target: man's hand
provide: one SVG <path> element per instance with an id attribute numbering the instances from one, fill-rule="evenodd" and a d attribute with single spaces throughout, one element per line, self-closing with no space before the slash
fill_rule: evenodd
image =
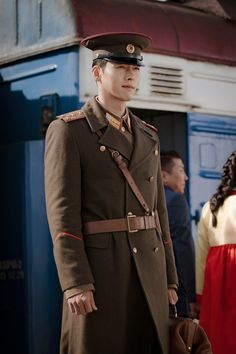
<path id="1" fill-rule="evenodd" d="M 93 293 L 93 291 L 89 290 L 90 291 L 85 291 L 72 297 L 68 299 L 68 304 L 70 309 L 72 313 L 74 313 L 78 315 L 85 315 L 92 312 L 92 311 L 97 310 L 97 308 L 95 304 Z"/>
<path id="2" fill-rule="evenodd" d="M 177 303 L 178 299 L 178 297 L 175 289 L 173 289 L 169 288 L 168 291 L 168 296 L 169 302 L 171 305 L 175 305 Z"/>

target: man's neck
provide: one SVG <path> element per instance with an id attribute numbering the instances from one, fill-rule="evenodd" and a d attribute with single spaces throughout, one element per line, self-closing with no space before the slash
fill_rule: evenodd
<path id="1" fill-rule="evenodd" d="M 99 94 L 98 97 L 99 102 L 110 112 L 115 114 L 116 116 L 121 117 L 124 115 L 126 109 L 126 105 L 125 101 L 107 99 L 104 95 Z"/>

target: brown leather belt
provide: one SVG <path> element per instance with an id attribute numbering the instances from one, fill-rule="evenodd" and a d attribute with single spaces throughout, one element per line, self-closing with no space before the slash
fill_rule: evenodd
<path id="1" fill-rule="evenodd" d="M 141 216 L 137 216 L 132 214 L 128 214 L 126 218 L 104 220 L 87 222 L 83 224 L 83 233 L 84 235 L 104 233 L 111 232 L 117 232 L 126 231 L 130 233 L 138 232 L 140 230 L 154 229 L 157 228 L 155 217 L 154 215 Z"/>

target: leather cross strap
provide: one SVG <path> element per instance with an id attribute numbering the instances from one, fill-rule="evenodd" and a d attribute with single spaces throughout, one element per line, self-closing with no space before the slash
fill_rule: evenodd
<path id="1" fill-rule="evenodd" d="M 111 152 L 112 157 L 123 174 L 127 181 L 134 194 L 141 205 L 147 214 L 151 211 L 150 210 L 141 193 L 132 176 L 129 171 L 125 162 L 123 158 L 118 151 L 113 150 L 109 149 Z"/>
<path id="2" fill-rule="evenodd" d="M 112 219 L 95 221 L 87 222 L 83 224 L 83 233 L 84 235 L 104 233 L 111 232 L 121 232 L 125 231 L 131 233 L 136 232 L 140 230 L 156 229 L 156 223 L 155 216 L 153 215 L 137 216 L 129 213 L 126 218 Z"/>
<path id="3" fill-rule="evenodd" d="M 119 169 L 120 169 L 128 183 L 131 189 L 139 202 L 147 215 L 150 213 L 150 209 L 145 201 L 143 196 L 135 182 L 127 167 L 127 165 L 123 158 L 118 151 L 108 148 L 114 161 L 115 161 Z M 97 131 L 96 133 L 100 138 L 102 135 L 101 131 Z"/>
<path id="4" fill-rule="evenodd" d="M 118 167 L 121 171 L 134 194 L 145 212 L 146 216 L 136 216 L 129 212 L 126 218 L 114 219 L 103 220 L 87 222 L 83 224 L 83 231 L 84 235 L 112 232 L 126 231 L 130 233 L 136 232 L 140 230 L 155 229 L 162 235 L 158 214 L 157 210 L 150 215 L 150 209 L 145 201 L 143 196 L 129 171 L 126 163 L 123 158 L 118 151 L 108 148 L 114 161 L 115 161 Z M 102 136 L 102 132 L 97 130 L 96 134 L 100 137 Z"/>

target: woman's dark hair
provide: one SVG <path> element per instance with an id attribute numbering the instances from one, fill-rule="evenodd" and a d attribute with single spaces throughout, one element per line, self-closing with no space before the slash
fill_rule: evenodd
<path id="1" fill-rule="evenodd" d="M 210 209 L 212 213 L 213 217 L 212 222 L 213 227 L 217 227 L 217 217 L 216 215 L 219 208 L 223 205 L 224 201 L 229 195 L 232 189 L 236 187 L 236 149 L 228 158 L 226 162 L 223 167 L 223 172 L 220 185 L 219 186 L 216 192 L 212 197 L 210 200 Z"/>

